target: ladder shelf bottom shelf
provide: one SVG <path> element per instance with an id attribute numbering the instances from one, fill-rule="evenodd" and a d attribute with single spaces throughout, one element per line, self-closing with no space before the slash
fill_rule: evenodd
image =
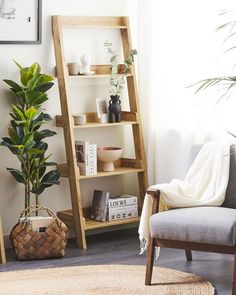
<path id="1" fill-rule="evenodd" d="M 86 230 L 90 230 L 94 229 L 101 228 L 109 227 L 119 225 L 134 223 L 138 223 L 140 220 L 140 216 L 137 217 L 124 219 L 111 221 L 107 221 L 101 222 L 93 220 L 87 217 L 85 219 L 84 229 Z M 69 225 L 74 225 L 73 215 L 72 210 L 66 210 L 64 211 L 59 211 L 57 214 L 60 219 L 64 222 Z"/>

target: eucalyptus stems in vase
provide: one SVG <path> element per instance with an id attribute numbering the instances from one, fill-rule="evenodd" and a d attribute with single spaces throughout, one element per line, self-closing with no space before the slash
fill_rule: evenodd
<path id="1" fill-rule="evenodd" d="M 111 66 L 110 73 L 110 98 L 111 98 L 109 102 L 109 122 L 112 123 L 116 122 L 120 122 L 121 118 L 121 108 L 120 103 L 121 105 L 120 96 L 122 91 L 124 87 L 126 77 L 130 72 L 131 67 L 134 61 L 134 55 L 137 55 L 137 50 L 131 50 L 128 54 L 127 58 L 124 61 L 123 67 L 124 66 L 122 73 L 118 73 L 118 67 L 119 65 L 117 60 L 118 56 L 117 52 L 112 49 L 112 43 L 106 41 L 104 44 L 105 48 L 106 46 L 107 52 L 111 55 L 110 62 Z"/>
<path id="2" fill-rule="evenodd" d="M 35 195 L 35 204 L 39 205 L 39 197 L 45 189 L 55 184 L 59 184 L 59 179 L 60 175 L 57 169 L 46 171 L 48 167 L 57 165 L 56 163 L 48 161 L 50 156 L 45 155 L 48 148 L 48 144 L 42 140 L 48 137 L 54 136 L 56 132 L 46 129 L 41 129 L 42 125 L 49 123 L 52 119 L 49 114 L 45 113 L 42 107 L 43 103 L 48 100 L 47 91 L 54 85 L 52 76 L 40 73 L 41 69 L 39 64 L 35 63 L 28 67 L 24 68 L 15 62 L 19 69 L 20 73 L 21 82 L 20 84 L 10 80 L 5 79 L 4 82 L 8 84 L 16 99 L 16 103 L 11 105 L 12 109 L 10 113 L 11 118 L 10 125 L 8 129 L 8 137 L 3 137 L 1 145 L 6 147 L 16 156 L 19 161 L 19 168 L 7 168 L 16 181 L 23 184 L 25 189 L 25 209 L 30 206 L 32 193 Z"/>

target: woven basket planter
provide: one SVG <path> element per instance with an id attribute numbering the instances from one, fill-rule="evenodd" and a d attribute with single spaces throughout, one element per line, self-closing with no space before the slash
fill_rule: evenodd
<path id="1" fill-rule="evenodd" d="M 65 253 L 65 248 L 67 243 L 68 233 L 68 228 L 52 211 L 47 208 L 40 206 L 33 206 L 26 209 L 22 212 L 20 217 L 23 217 L 24 212 L 28 212 L 26 216 L 24 221 L 17 223 L 13 228 L 10 234 L 10 239 L 13 247 L 15 251 L 18 260 L 43 259 L 60 257 L 63 257 Z M 32 213 L 39 210 L 45 210 L 49 216 L 53 217 L 54 221 L 49 227 L 47 227 L 45 232 L 41 233 L 33 230 L 31 226 L 27 224 L 27 218 Z"/>

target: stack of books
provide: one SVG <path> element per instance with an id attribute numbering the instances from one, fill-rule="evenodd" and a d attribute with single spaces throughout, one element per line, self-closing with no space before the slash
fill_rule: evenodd
<path id="1" fill-rule="evenodd" d="M 98 221 L 110 221 L 123 219 L 137 217 L 138 215 L 138 199 L 136 196 L 128 195 L 113 195 L 109 192 L 98 190 L 94 190 L 92 207 L 91 214 L 91 218 Z"/>
<path id="2" fill-rule="evenodd" d="M 75 144 L 76 156 L 78 165 L 80 172 L 81 175 L 85 175 L 85 176 L 97 174 L 97 145 L 95 144 L 91 144 L 87 141 L 76 141 Z"/>
<path id="3" fill-rule="evenodd" d="M 128 195 L 124 195 L 124 194 L 120 196 L 110 196 L 109 199 L 108 203 L 107 220 L 109 221 L 123 219 L 137 217 L 138 215 L 138 201 L 136 196 Z"/>

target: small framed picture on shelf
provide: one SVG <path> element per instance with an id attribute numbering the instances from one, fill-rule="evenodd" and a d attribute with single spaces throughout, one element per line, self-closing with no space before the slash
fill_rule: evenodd
<path id="1" fill-rule="evenodd" d="M 96 98 L 96 106 L 98 119 L 99 119 L 101 123 L 108 123 L 108 115 L 107 100 L 103 98 Z"/>

